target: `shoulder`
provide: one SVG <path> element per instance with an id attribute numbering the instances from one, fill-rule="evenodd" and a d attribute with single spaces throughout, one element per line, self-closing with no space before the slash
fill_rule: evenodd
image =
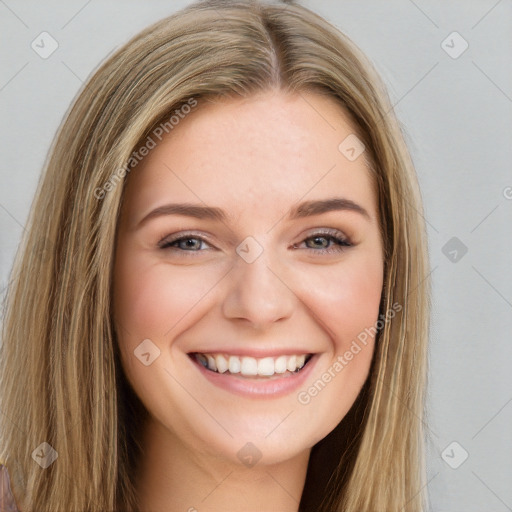
<path id="1" fill-rule="evenodd" d="M 8 472 L 7 467 L 0 462 L 0 512 L 19 512 L 19 511 L 13 497 L 10 484 L 10 480 Z"/>

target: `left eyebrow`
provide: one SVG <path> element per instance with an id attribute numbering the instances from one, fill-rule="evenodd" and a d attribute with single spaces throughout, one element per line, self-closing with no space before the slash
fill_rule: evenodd
<path id="1" fill-rule="evenodd" d="M 301 203 L 293 208 L 288 215 L 287 220 L 292 220 L 321 214 L 333 211 L 352 211 L 361 214 L 369 220 L 371 220 L 371 217 L 365 208 L 351 200 L 339 197 L 335 197 L 324 200 L 312 200 Z"/>

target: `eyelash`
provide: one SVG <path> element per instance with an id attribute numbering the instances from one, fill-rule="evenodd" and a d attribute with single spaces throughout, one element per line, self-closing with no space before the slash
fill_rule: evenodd
<path id="1" fill-rule="evenodd" d="M 326 254 L 341 252 L 352 246 L 352 244 L 336 230 L 321 230 L 314 233 L 303 240 L 304 241 L 312 240 L 316 238 L 324 238 L 333 242 L 338 245 L 336 249 L 331 248 L 324 248 L 316 250 L 313 248 L 307 248 L 314 251 L 315 253 Z M 179 247 L 174 247 L 171 245 L 188 240 L 198 240 L 202 242 L 208 243 L 208 241 L 202 237 L 192 233 L 188 234 L 186 233 L 176 238 L 161 240 L 158 244 L 159 249 L 175 251 L 185 253 L 197 253 L 204 252 L 201 250 L 193 250 L 179 249 Z M 297 243 L 292 246 L 297 249 Z"/>

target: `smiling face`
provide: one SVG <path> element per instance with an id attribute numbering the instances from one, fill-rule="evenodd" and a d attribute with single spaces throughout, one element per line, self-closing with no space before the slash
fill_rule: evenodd
<path id="1" fill-rule="evenodd" d="M 246 99 L 230 99 L 217 104 L 205 104 L 186 116 L 129 176 L 118 232 L 114 278 L 114 314 L 123 367 L 131 385 L 150 413 L 151 421 L 172 445 L 241 464 L 238 452 L 249 441 L 261 452 L 261 463 L 277 463 L 302 454 L 333 430 L 352 406 L 368 374 L 374 346 L 371 335 L 353 351 L 354 340 L 377 322 L 383 281 L 383 259 L 374 186 L 363 156 L 349 159 L 338 149 L 341 142 L 356 131 L 334 100 L 310 92 L 292 96 L 281 92 L 268 92 Z"/>

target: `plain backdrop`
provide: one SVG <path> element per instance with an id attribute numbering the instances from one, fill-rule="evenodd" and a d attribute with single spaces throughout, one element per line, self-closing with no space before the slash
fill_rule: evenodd
<path id="1" fill-rule="evenodd" d="M 364 1 L 304 0 L 302 4 L 316 11 L 346 33 L 370 58 L 386 82 L 417 168 L 425 205 L 433 288 L 433 307 L 428 398 L 428 488 L 432 512 L 504 512 L 512 509 L 512 358 L 512 278 L 510 273 L 512 248 L 512 138 L 512 4 L 511 0 L 433 1 L 420 0 Z M 149 24 L 187 5 L 188 1 L 69 0 L 65 1 L 0 0 L 0 110 L 1 114 L 0 229 L 0 288 L 3 292 L 48 149 L 57 128 L 82 83 L 107 55 Z M 45 31 L 59 44 L 57 50 L 45 59 L 31 47 Z"/>

